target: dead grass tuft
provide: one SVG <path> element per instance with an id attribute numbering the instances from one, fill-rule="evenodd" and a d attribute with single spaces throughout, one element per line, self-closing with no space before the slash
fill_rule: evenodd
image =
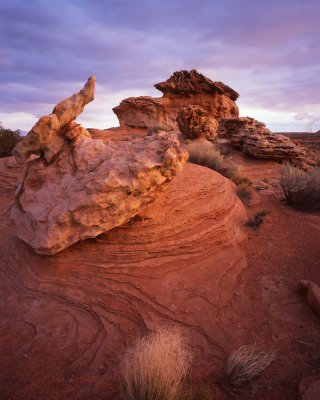
<path id="1" fill-rule="evenodd" d="M 251 184 L 247 182 L 242 182 L 237 185 L 236 192 L 239 198 L 245 203 L 249 203 L 249 202 L 251 198 L 251 192 L 250 187 L 251 189 Z"/>
<path id="2" fill-rule="evenodd" d="M 247 345 L 240 348 L 231 354 L 225 366 L 223 374 L 223 383 L 232 388 L 236 388 L 240 386 L 244 383 L 251 380 L 257 376 L 270 365 L 270 364 L 275 358 L 275 353 L 266 350 L 255 345 Z"/>
<path id="3" fill-rule="evenodd" d="M 295 167 L 289 164 L 285 164 L 280 170 L 281 174 L 280 184 L 286 199 L 289 204 L 299 209 L 311 211 L 320 211 L 320 167 L 315 167 L 305 171 L 297 167 Z"/>
<path id="4" fill-rule="evenodd" d="M 186 147 L 189 154 L 189 161 L 193 163 L 201 165 L 207 167 L 216 171 L 235 182 L 236 184 L 247 178 L 241 176 L 241 167 L 229 158 L 223 156 L 219 150 L 214 147 L 211 143 L 205 142 L 193 142 Z"/>
<path id="5" fill-rule="evenodd" d="M 264 217 L 270 213 L 270 211 L 260 211 L 255 214 L 254 217 L 248 220 L 245 225 L 255 230 L 257 230 L 264 221 Z"/>
<path id="6" fill-rule="evenodd" d="M 186 375 L 191 361 L 191 357 L 179 330 L 172 328 L 159 328 L 157 331 L 137 341 L 134 346 L 128 349 L 122 361 L 121 366 L 122 379 L 121 380 L 121 389 L 124 399 L 129 400 L 173 400 L 179 398 L 183 381 Z"/>

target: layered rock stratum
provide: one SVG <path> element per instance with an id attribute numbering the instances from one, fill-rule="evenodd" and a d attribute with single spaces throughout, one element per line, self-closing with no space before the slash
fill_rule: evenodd
<path id="1" fill-rule="evenodd" d="M 22 169 L 11 159 L 0 159 L 0 238 L 0 291 L 3 301 L 0 305 L 0 321 L 2 365 L 0 381 L 14 379 L 14 386 L 4 385 L 2 394 L 9 397 L 49 398 L 52 391 L 58 398 L 81 399 L 104 396 L 108 399 L 120 399 L 117 382 L 121 355 L 131 341 L 162 324 L 174 324 L 182 329 L 194 348 L 195 365 L 203 364 L 213 369 L 217 364 L 211 360 L 224 360 L 234 329 L 226 329 L 226 321 L 232 317 L 225 308 L 235 300 L 238 275 L 246 268 L 246 259 L 239 243 L 244 238 L 242 226 L 246 218 L 244 206 L 235 194 L 234 184 L 217 173 L 204 167 L 189 164 L 168 184 L 166 192 L 162 192 L 154 203 L 149 205 L 140 217 L 93 239 L 81 241 L 52 257 L 36 254 L 30 247 L 13 235 L 5 213 L 14 194 L 17 179 L 22 176 Z"/>
<path id="2" fill-rule="evenodd" d="M 167 81 L 155 84 L 155 87 L 163 93 L 162 97 L 156 98 L 145 96 L 128 98 L 122 101 L 119 106 L 112 109 L 117 116 L 121 127 L 153 128 L 156 127 L 161 129 L 170 130 L 177 129 L 178 125 L 176 120 L 179 112 L 184 106 L 195 105 L 199 105 L 206 111 L 215 118 L 230 118 L 239 116 L 239 111 L 235 101 L 239 95 L 231 88 L 220 82 L 214 82 L 195 70 L 188 71 L 182 70 L 174 73 Z"/>
<path id="3" fill-rule="evenodd" d="M 267 128 L 265 124 L 249 117 L 235 118 L 220 120 L 218 131 L 219 137 L 225 139 L 234 147 L 255 158 L 264 158 L 272 160 L 286 160 L 297 166 L 304 168 L 315 163 L 304 148 L 295 144 L 290 138 L 280 134 L 273 133 Z"/>
<path id="4" fill-rule="evenodd" d="M 74 119 L 83 109 L 84 105 L 93 99 L 94 87 L 94 79 L 90 78 L 88 82 L 80 92 L 61 102 L 55 107 L 52 114 L 41 118 L 25 139 L 20 142 L 13 152 L 18 162 L 24 161 L 32 154 L 39 154 L 38 158 L 30 160 L 26 164 L 21 184 L 17 190 L 14 203 L 11 209 L 11 220 L 15 228 L 15 234 L 34 248 L 36 252 L 43 254 L 54 254 L 82 239 L 93 237 L 122 224 L 141 212 L 146 205 L 154 201 L 164 188 L 182 168 L 188 157 L 187 152 L 181 148 L 175 134 L 163 132 L 150 136 L 119 142 L 97 140 L 92 138 L 88 131 L 76 123 Z"/>

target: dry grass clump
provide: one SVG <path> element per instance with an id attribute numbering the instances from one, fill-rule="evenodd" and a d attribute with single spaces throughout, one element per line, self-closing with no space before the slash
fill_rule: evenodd
<path id="1" fill-rule="evenodd" d="M 275 358 L 274 352 L 269 352 L 262 348 L 252 345 L 247 345 L 240 348 L 231 354 L 225 366 L 223 374 L 223 383 L 232 388 L 236 388 L 240 386 L 244 383 L 251 380 L 260 374 L 265 369 L 266 369 Z"/>
<path id="2" fill-rule="evenodd" d="M 121 380 L 121 389 L 124 399 L 129 400 L 175 400 L 179 398 L 183 381 L 187 373 L 191 360 L 191 356 L 179 331 L 173 328 L 160 328 L 155 332 L 144 338 L 137 341 L 134 346 L 128 349 L 122 361 L 121 366 L 122 379 Z"/>
<path id="3" fill-rule="evenodd" d="M 248 182 L 244 182 L 246 181 L 242 182 L 237 185 L 236 192 L 238 196 L 244 203 L 248 203 L 250 201 L 251 197 L 251 189 L 250 191 L 251 184 Z"/>
<path id="4" fill-rule="evenodd" d="M 316 211 L 320 211 L 320 167 L 313 167 L 306 171 L 286 163 L 280 170 L 281 175 L 280 182 L 282 189 L 288 203 L 295 207 L 303 210 Z"/>
<path id="5" fill-rule="evenodd" d="M 248 220 L 245 225 L 255 230 L 257 230 L 264 221 L 264 217 L 270 213 L 270 211 L 260 211 L 255 214 L 254 217 Z"/>
<path id="6" fill-rule="evenodd" d="M 205 142 L 193 142 L 187 146 L 187 150 L 189 154 L 189 161 L 193 163 L 205 166 L 218 172 L 224 176 L 232 180 L 236 183 L 238 183 L 238 179 L 242 180 L 241 179 L 240 169 L 239 165 L 235 163 L 229 158 L 223 156 L 219 150 L 214 147 L 211 143 Z"/>
<path id="7" fill-rule="evenodd" d="M 210 143 L 206 142 L 193 142 L 186 147 L 189 154 L 189 161 L 193 163 L 205 166 L 218 172 L 224 176 L 232 180 L 237 185 L 236 192 L 238 196 L 243 202 L 248 203 L 251 198 L 251 189 L 250 191 L 251 184 L 250 180 L 241 174 L 241 167 L 232 160 L 224 155 Z"/>
<path id="8" fill-rule="evenodd" d="M 15 146 L 21 139 L 20 132 L 19 130 L 13 131 L 9 129 L 5 129 L 0 123 L 0 157 L 7 157 L 12 155 L 12 151 Z"/>

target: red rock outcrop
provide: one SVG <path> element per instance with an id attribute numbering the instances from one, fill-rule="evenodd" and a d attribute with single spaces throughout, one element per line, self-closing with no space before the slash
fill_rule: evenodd
<path id="1" fill-rule="evenodd" d="M 298 166 L 305 168 L 306 166 L 315 164 L 313 159 L 309 157 L 306 150 L 296 144 L 289 138 L 283 135 L 273 133 L 261 122 L 249 117 L 240 118 L 221 119 L 218 130 L 219 137 L 228 141 L 232 146 L 241 150 L 245 153 L 256 158 L 264 158 L 274 160 L 287 160 Z"/>
<path id="2" fill-rule="evenodd" d="M 215 137 L 217 133 L 217 129 L 219 124 L 217 120 L 206 112 L 202 107 L 194 105 L 190 105 L 182 108 L 178 115 L 177 120 L 178 126 L 180 131 L 185 138 L 192 139 L 196 139 L 202 137 L 211 138 Z"/>
<path id="3" fill-rule="evenodd" d="M 162 324 L 174 324 L 183 330 L 194 350 L 195 365 L 203 365 L 203 371 L 215 368 L 225 359 L 225 352 L 229 348 L 235 325 L 228 322 L 231 317 L 227 307 L 240 301 L 236 290 L 240 273 L 246 268 L 246 259 L 239 243 L 243 237 L 242 226 L 246 218 L 244 206 L 236 196 L 233 183 L 211 170 L 189 163 L 168 185 L 167 189 L 139 218 L 99 236 L 93 240 L 84 240 L 51 257 L 40 256 L 24 243 L 13 236 L 5 214 L 15 190 L 16 175 L 21 174 L 21 168 L 8 164 L 7 159 L 0 159 L 0 271 L 1 275 L 0 286 L 1 299 L 0 306 L 0 351 L 1 357 L 0 382 L 14 381 L 14 385 L 3 384 L 1 388 L 4 398 L 23 398 L 37 399 L 54 398 L 75 400 L 92 398 L 120 399 L 117 382 L 121 355 L 131 341 Z"/>
<path id="4" fill-rule="evenodd" d="M 86 86 L 80 93 L 58 104 L 53 111 L 57 113 L 41 118 L 46 121 L 56 121 L 55 125 L 38 123 L 28 136 L 19 143 L 14 152 L 18 161 L 25 160 L 31 153 L 40 154 L 40 157 L 27 161 L 21 184 L 17 190 L 14 203 L 11 209 L 11 218 L 17 236 L 32 246 L 39 254 L 54 254 L 82 239 L 93 237 L 122 224 L 141 212 L 144 207 L 155 199 L 164 188 L 182 168 L 188 157 L 187 152 L 180 148 L 176 135 L 162 132 L 152 136 L 134 139 L 130 141 L 108 142 L 91 138 L 89 132 L 75 122 L 69 122 L 81 111 L 86 101 L 93 98 L 93 93 L 86 97 Z M 43 147 L 47 153 L 42 155 Z"/>
<path id="5" fill-rule="evenodd" d="M 96 76 L 91 76 L 81 91 L 66 99 L 57 104 L 53 110 L 52 114 L 41 117 L 31 130 L 26 137 L 17 144 L 13 151 L 13 154 L 18 162 L 22 164 L 26 161 L 31 154 L 42 154 L 44 159 L 49 163 L 53 158 L 62 148 L 65 142 L 62 130 L 66 125 L 74 120 L 83 110 L 86 104 L 92 101 L 94 98 Z"/>
<path id="6" fill-rule="evenodd" d="M 162 98 L 154 98 L 145 96 L 128 98 L 122 101 L 119 106 L 112 109 L 117 116 L 122 127 L 130 127 L 151 128 L 156 127 L 167 130 L 177 129 L 178 125 L 176 120 L 179 112 L 184 106 L 193 105 L 199 105 L 210 114 L 213 118 L 235 118 L 239 116 L 239 111 L 235 101 L 239 95 L 234 90 L 220 82 L 214 82 L 204 76 L 195 70 L 187 71 L 176 71 L 167 81 L 156 84 L 155 87 L 164 93 Z"/>

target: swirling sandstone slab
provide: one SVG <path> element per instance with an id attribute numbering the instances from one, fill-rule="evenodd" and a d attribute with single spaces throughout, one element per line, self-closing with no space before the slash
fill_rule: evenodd
<path id="1" fill-rule="evenodd" d="M 155 87 L 164 93 L 163 97 L 159 98 L 154 98 L 145 96 L 128 98 L 122 101 L 119 106 L 112 109 L 117 116 L 122 127 L 128 127 L 151 128 L 156 127 L 167 130 L 177 129 L 178 125 L 176 120 L 179 112 L 184 106 L 193 105 L 199 105 L 209 113 L 213 118 L 235 118 L 239 116 L 239 111 L 235 101 L 239 95 L 234 90 L 220 82 L 214 82 L 209 79 L 195 70 L 187 71 L 176 71 L 167 81 L 155 85 Z"/>
<path id="2" fill-rule="evenodd" d="M 236 196 L 234 184 L 208 168 L 189 164 L 168 185 L 167 190 L 144 213 L 140 218 L 91 240 L 82 241 L 52 257 L 38 255 L 27 245 L 13 236 L 4 213 L 12 198 L 15 188 L 16 168 L 7 166 L 4 160 L 0 160 L 0 188 L 6 176 L 6 193 L 0 197 L 0 274 L 1 312 L 0 326 L 1 382 L 13 381 L 15 385 L 4 385 L 2 394 L 6 398 L 49 398 L 54 392 L 54 398 L 75 400 L 92 398 L 120 399 L 117 382 L 120 358 L 129 343 L 160 324 L 174 324 L 183 330 L 193 349 L 194 366 L 200 366 L 206 374 L 222 366 L 235 333 L 242 331 L 230 323 L 232 305 L 240 302 L 237 290 L 239 275 L 246 265 L 246 260 L 239 243 L 243 236 L 241 226 L 246 218 L 244 206 Z"/>

